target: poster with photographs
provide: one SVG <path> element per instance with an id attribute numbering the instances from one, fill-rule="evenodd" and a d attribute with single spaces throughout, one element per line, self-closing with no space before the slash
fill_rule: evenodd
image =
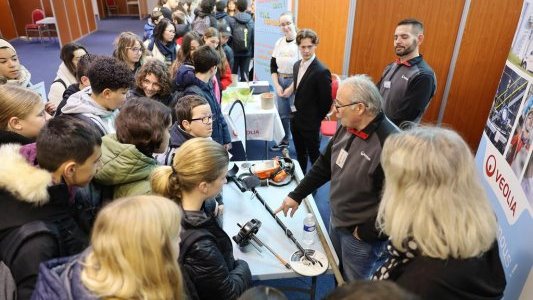
<path id="1" fill-rule="evenodd" d="M 500 258 L 506 274 L 507 285 L 503 299 L 533 299 L 533 239 L 527 238 L 533 230 L 533 103 L 533 0 L 525 0 L 521 15 L 506 63 L 497 89 L 476 156 L 476 163 L 482 177 L 485 188 L 499 222 L 498 239 Z"/>

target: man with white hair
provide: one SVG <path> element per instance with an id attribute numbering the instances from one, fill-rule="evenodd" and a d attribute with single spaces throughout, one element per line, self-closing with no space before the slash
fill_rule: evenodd
<path id="1" fill-rule="evenodd" d="M 380 157 L 383 144 L 386 138 L 400 130 L 382 113 L 382 98 L 376 86 L 368 75 L 356 75 L 345 80 L 340 84 L 334 104 L 342 126 L 337 131 L 325 150 L 301 182 L 284 200 L 276 212 L 284 211 L 285 217 L 289 211 L 292 218 L 303 198 L 330 180 L 330 200 L 331 214 L 329 232 L 333 245 L 340 260 L 341 269 L 346 280 L 350 281 L 368 278 L 386 243 L 380 240 L 375 224 L 384 178 Z"/>

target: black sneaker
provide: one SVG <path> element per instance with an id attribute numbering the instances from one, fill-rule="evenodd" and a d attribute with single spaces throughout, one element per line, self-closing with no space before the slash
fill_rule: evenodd
<path id="1" fill-rule="evenodd" d="M 270 150 L 273 151 L 279 151 L 283 149 L 284 148 L 288 148 L 289 146 L 289 144 L 285 142 L 282 142 L 278 144 L 271 147 Z"/>

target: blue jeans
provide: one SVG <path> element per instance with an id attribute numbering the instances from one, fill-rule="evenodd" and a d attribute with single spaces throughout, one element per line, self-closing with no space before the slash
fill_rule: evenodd
<path id="1" fill-rule="evenodd" d="M 280 116 L 285 134 L 281 142 L 284 143 L 288 143 L 291 137 L 290 125 L 291 111 L 291 107 L 294 103 L 294 93 L 288 97 L 280 97 L 275 91 L 276 97 L 276 104 L 279 115 Z M 278 82 L 283 89 L 285 89 L 290 86 L 293 82 L 293 77 L 284 77 L 278 76 Z"/>
<path id="2" fill-rule="evenodd" d="M 339 258 L 339 263 L 344 279 L 348 282 L 360 279 L 368 279 L 374 272 L 377 268 L 378 260 L 382 257 L 387 241 L 366 242 L 356 239 L 348 229 L 343 227 L 333 227 L 330 219 L 329 233 L 332 243 Z"/>

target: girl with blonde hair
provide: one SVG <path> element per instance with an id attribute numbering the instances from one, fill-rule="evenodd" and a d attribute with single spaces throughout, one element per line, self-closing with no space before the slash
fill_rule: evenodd
<path id="1" fill-rule="evenodd" d="M 187 295 L 193 299 L 235 299 L 251 285 L 251 275 L 247 262 L 240 260 L 236 260 L 233 256 L 232 242 L 229 237 L 218 224 L 213 216 L 202 209 L 205 201 L 212 198 L 220 193 L 225 182 L 229 159 L 226 151 L 223 146 L 209 139 L 201 138 L 194 138 L 185 142 L 176 152 L 172 166 L 159 167 L 152 174 L 152 191 L 156 193 L 174 200 L 180 205 L 183 211 L 182 225 L 183 229 L 181 236 L 185 242 L 189 236 L 195 233 L 203 236 L 192 243 L 185 253 L 181 250 L 179 259 L 187 286 Z"/>
<path id="2" fill-rule="evenodd" d="M 424 127 L 409 130 L 390 136 L 385 142 L 381 156 L 381 160 L 385 176 L 385 186 L 378 214 L 377 226 L 390 238 L 389 251 L 391 256 L 376 273 L 373 279 L 389 279 L 426 299 L 501 299 L 506 283 L 498 251 L 498 245 L 496 241 L 497 229 L 497 222 L 475 168 L 474 158 L 468 146 L 456 132 L 448 129 L 433 127 Z"/>
<path id="3" fill-rule="evenodd" d="M 50 261 L 41 266 L 38 282 L 32 299 L 62 299 L 66 295 L 72 299 L 183 299 L 182 277 L 177 263 L 181 215 L 180 209 L 172 200 L 156 196 L 137 196 L 118 199 L 105 206 L 99 214 L 94 225 L 91 240 L 91 247 L 79 255 Z"/>
<path id="4" fill-rule="evenodd" d="M 0 145 L 11 143 L 20 144 L 24 145 L 33 142 L 46 122 L 44 108 L 44 104 L 38 94 L 28 89 L 14 85 L 0 85 Z"/>
<path id="5" fill-rule="evenodd" d="M 145 46 L 139 36 L 132 32 L 122 32 L 115 41 L 115 49 L 113 53 L 113 56 L 127 65 L 134 75 L 144 62 L 146 54 Z"/>

